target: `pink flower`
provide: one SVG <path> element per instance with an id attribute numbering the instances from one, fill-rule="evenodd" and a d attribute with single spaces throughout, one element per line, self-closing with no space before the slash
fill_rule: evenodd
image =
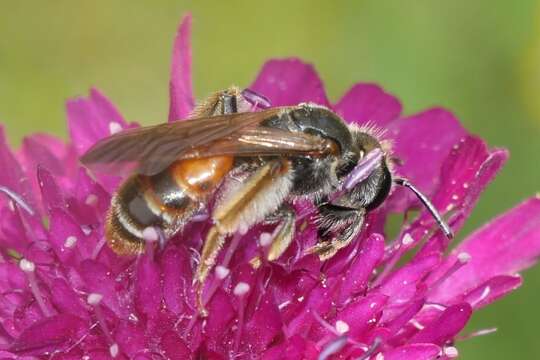
<path id="1" fill-rule="evenodd" d="M 106 359 L 111 358 L 156 359 L 384 359 L 446 359 L 458 356 L 454 342 L 474 311 L 487 305 L 522 285 L 518 272 L 534 264 L 540 252 L 540 198 L 531 198 L 470 235 L 446 257 L 447 239 L 433 231 L 434 221 L 409 193 L 397 189 L 381 208 L 370 214 L 366 226 L 358 240 L 325 263 L 302 251 L 315 242 L 316 230 L 308 218 L 301 221 L 294 245 L 277 261 L 254 268 L 248 262 L 257 252 L 257 240 L 272 228 L 259 225 L 243 236 L 235 235 L 221 256 L 207 288 L 209 317 L 200 318 L 194 304 L 193 273 L 207 222 L 191 223 L 183 234 L 171 239 L 163 251 L 149 251 L 137 259 L 117 257 L 103 242 L 103 221 L 112 193 L 121 179 L 112 176 L 92 178 L 78 163 L 78 157 L 98 140 L 130 126 L 108 99 L 95 89 L 88 98 L 71 99 L 67 104 L 70 145 L 42 133 L 27 137 L 18 153 L 9 149 L 2 131 L 0 135 L 0 190 L 6 195 L 0 199 L 0 354 L 2 358 Z M 501 149 L 489 149 L 481 139 L 468 133 L 450 112 L 435 108 L 410 117 L 401 116 L 401 103 L 376 85 L 357 83 L 335 104 L 330 103 L 313 67 L 295 58 L 267 62 L 250 89 L 268 97 L 273 106 L 312 102 L 328 106 L 349 122 L 364 124 L 370 122 L 388 130 L 387 135 L 394 143 L 395 154 L 404 162 L 396 171 L 409 179 L 430 196 L 437 208 L 447 214 L 452 229 L 457 233 L 472 210 L 480 194 L 506 161 L 508 153 Z M 186 16 L 175 41 L 170 88 L 170 121 L 185 117 L 193 107 L 189 35 L 192 18 Z M 398 237 L 385 239 L 384 226 L 389 213 L 406 213 L 413 208 L 422 210 L 413 222 L 405 217 Z M 411 260 L 398 266 L 398 261 L 413 249 L 418 250 Z"/>

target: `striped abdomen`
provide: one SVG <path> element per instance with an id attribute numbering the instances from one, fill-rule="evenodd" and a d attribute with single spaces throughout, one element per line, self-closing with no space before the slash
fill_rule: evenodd
<path id="1" fill-rule="evenodd" d="M 105 234 L 110 247 L 116 252 L 122 254 L 133 254 L 143 251 L 145 243 L 142 232 L 149 227 L 160 228 L 167 239 L 179 231 L 189 220 L 193 214 L 203 206 L 233 166 L 233 159 L 230 155 L 210 158 L 183 160 L 175 162 L 166 170 L 153 176 L 133 175 L 124 182 L 112 199 L 106 223 Z"/>

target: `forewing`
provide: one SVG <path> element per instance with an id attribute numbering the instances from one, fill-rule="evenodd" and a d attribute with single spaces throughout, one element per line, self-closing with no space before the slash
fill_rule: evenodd
<path id="1" fill-rule="evenodd" d="M 239 157 L 270 156 L 318 156 L 325 153 L 329 150 L 329 142 L 321 137 L 299 132 L 297 133 L 275 128 L 256 126 L 258 127 L 242 129 L 224 138 L 212 142 L 204 146 L 193 149 L 180 155 L 179 159 L 195 158 L 224 155 L 233 155 Z"/>
<path id="2" fill-rule="evenodd" d="M 327 142 L 319 137 L 302 133 L 295 133 L 278 129 L 259 126 L 262 121 L 279 113 L 283 109 L 276 108 L 258 112 L 233 114 L 194 119 L 185 121 L 127 130 L 100 141 L 81 158 L 82 162 L 94 170 L 112 173 L 121 173 L 127 170 L 149 175 L 158 173 L 177 160 L 189 158 L 199 158 L 220 155 L 251 156 L 268 156 L 286 154 L 318 154 L 326 150 Z"/>

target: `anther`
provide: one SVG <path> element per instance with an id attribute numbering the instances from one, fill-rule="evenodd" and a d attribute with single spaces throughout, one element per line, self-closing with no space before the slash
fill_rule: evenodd
<path id="1" fill-rule="evenodd" d="M 446 347 L 445 347 L 443 351 L 445 356 L 452 359 L 453 358 L 457 358 L 459 355 L 459 353 L 456 347 L 450 346 Z"/>
<path id="2" fill-rule="evenodd" d="M 403 246 L 408 246 L 414 242 L 414 240 L 410 234 L 409 233 L 405 233 L 403 237 L 402 242 L 401 242 Z"/>
<path id="3" fill-rule="evenodd" d="M 33 273 L 35 270 L 35 264 L 32 262 L 24 258 L 22 258 L 19 263 L 19 265 L 20 269 L 26 273 Z"/>
<path id="4" fill-rule="evenodd" d="M 73 248 L 76 244 L 78 240 L 76 236 L 75 236 L 72 235 L 67 237 L 64 243 L 64 247 L 67 248 Z"/>
<path id="5" fill-rule="evenodd" d="M 97 293 L 90 293 L 87 298 L 87 303 L 90 305 L 95 306 L 99 305 L 102 300 L 103 296 L 101 294 Z"/>
<path id="6" fill-rule="evenodd" d="M 350 329 L 348 324 L 345 322 L 341 320 L 337 320 L 335 326 L 336 330 L 339 334 L 343 334 L 347 333 Z"/>
<path id="7" fill-rule="evenodd" d="M 123 130 L 122 126 L 118 122 L 112 121 L 110 122 L 109 123 L 109 131 L 111 135 L 113 135 Z"/>
<path id="8" fill-rule="evenodd" d="M 221 265 L 218 265 L 216 268 L 215 272 L 218 279 L 222 280 L 226 278 L 229 275 L 230 271 L 229 269 Z"/>
<path id="9" fill-rule="evenodd" d="M 115 343 L 111 345 L 109 349 L 109 352 L 112 358 L 115 358 L 119 353 L 119 348 L 117 343 Z"/>
<path id="10" fill-rule="evenodd" d="M 235 287 L 233 291 L 233 294 L 239 297 L 241 297 L 247 293 L 248 293 L 250 289 L 250 285 L 244 282 L 239 282 Z"/>
<path id="11" fill-rule="evenodd" d="M 266 247 L 270 245 L 272 242 L 272 234 L 265 232 L 264 232 L 260 235 L 259 242 L 262 247 Z"/>

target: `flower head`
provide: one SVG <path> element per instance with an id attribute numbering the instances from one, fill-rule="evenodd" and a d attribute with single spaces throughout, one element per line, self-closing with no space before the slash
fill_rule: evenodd
<path id="1" fill-rule="evenodd" d="M 209 225 L 205 220 L 189 224 L 183 233 L 171 239 L 163 250 L 150 249 L 138 258 L 117 257 L 104 243 L 103 224 L 110 197 L 122 179 L 114 176 L 90 176 L 77 159 L 98 140 L 136 124 L 128 123 L 110 101 L 96 89 L 87 97 L 67 102 L 68 125 L 71 139 L 69 145 L 51 136 L 39 134 L 26 137 L 19 152 L 10 150 L 0 132 L 0 165 L 7 170 L 0 173 L 0 251 L 0 353 L 3 358 L 25 358 L 242 359 L 428 359 L 457 357 L 454 342 L 474 311 L 509 293 L 522 283 L 518 272 L 534 263 L 540 252 L 540 199 L 532 198 L 480 228 L 447 255 L 448 241 L 436 228 L 431 217 L 409 193 L 396 189 L 381 208 L 371 213 L 359 238 L 325 263 L 303 251 L 316 243 L 317 231 L 310 217 L 299 217 L 295 241 L 279 260 L 255 264 L 251 261 L 267 244 L 272 227 L 264 224 L 232 237 L 219 258 L 205 290 L 208 318 L 199 317 L 192 282 L 201 244 Z M 449 111 L 433 109 L 411 116 L 401 116 L 401 102 L 375 84 L 355 84 L 335 105 L 328 100 L 323 85 L 312 66 L 297 59 L 267 61 L 250 89 L 267 97 L 273 106 L 313 102 L 331 108 L 347 121 L 361 125 L 369 123 L 385 129 L 402 164 L 394 170 L 409 179 L 430 196 L 435 206 L 444 213 L 453 231 L 459 231 L 482 192 L 508 158 L 504 149 L 489 149 L 481 139 L 468 133 Z M 190 17 L 185 17 L 175 42 L 170 87 L 170 121 L 185 118 L 194 107 L 191 82 Z M 385 235 L 384 226 L 391 213 L 405 213 L 400 232 L 394 239 Z M 413 208 L 421 211 L 413 221 L 406 216 Z M 294 204 L 300 214 L 310 204 Z"/>

